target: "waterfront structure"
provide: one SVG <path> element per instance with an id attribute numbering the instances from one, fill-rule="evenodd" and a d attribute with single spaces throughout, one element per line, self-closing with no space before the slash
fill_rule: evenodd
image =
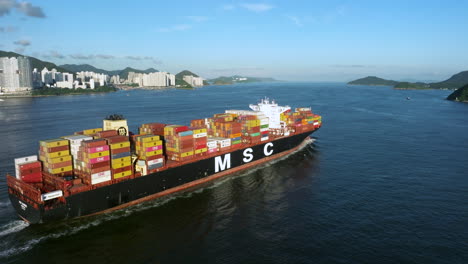
<path id="1" fill-rule="evenodd" d="M 73 79 L 73 74 L 69 73 L 63 73 L 59 72 L 54 68 L 50 71 L 45 67 L 41 70 L 40 74 L 40 78 L 41 84 L 39 84 L 39 87 L 45 86 L 49 87 L 66 88 L 72 89 L 73 87 L 74 77 Z M 37 69 L 34 69 L 33 74 L 33 76 L 37 75 Z M 36 86 L 37 81 L 36 80 L 37 77 L 34 77 L 35 78 L 33 82 L 34 82 Z"/>
<path id="2" fill-rule="evenodd" d="M 120 76 L 118 75 L 114 75 L 110 77 L 110 83 L 115 84 L 120 84 Z"/>
<path id="3" fill-rule="evenodd" d="M 176 75 L 165 72 L 140 73 L 130 72 L 129 71 L 127 83 L 132 84 L 137 84 L 142 87 L 162 87 L 175 86 L 175 76 Z"/>
<path id="4" fill-rule="evenodd" d="M 30 63 L 29 58 L 25 57 L 11 57 L 13 58 L 5 57 L 0 57 L 0 93 L 23 93 L 29 91 L 33 88 L 32 83 L 32 72 Z"/>
<path id="5" fill-rule="evenodd" d="M 96 73 L 91 71 L 82 71 L 76 73 L 77 78 L 81 78 L 81 80 L 85 82 L 89 82 L 92 78 L 94 83 L 99 83 L 99 86 L 104 86 L 108 83 L 109 83 L 110 78 L 109 77 L 107 74 L 100 73 Z"/>
<path id="6" fill-rule="evenodd" d="M 194 86 L 203 86 L 203 78 L 199 77 L 196 77 L 192 75 L 184 75 L 183 78 L 184 82 L 185 80 L 189 85 Z"/>

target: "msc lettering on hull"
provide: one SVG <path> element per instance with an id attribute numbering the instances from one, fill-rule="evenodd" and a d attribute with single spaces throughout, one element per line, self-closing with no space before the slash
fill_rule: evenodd
<path id="1" fill-rule="evenodd" d="M 215 157 L 215 173 L 226 170 L 231 168 L 231 153 L 228 153 L 223 156 L 219 156 Z M 243 157 L 242 161 L 245 163 L 248 163 L 254 160 L 254 156 L 253 152 L 254 152 L 252 148 L 246 148 L 243 152 Z M 272 142 L 268 142 L 270 143 L 265 144 L 263 148 L 263 153 L 265 157 L 272 155 L 274 151 L 272 146 L 274 146 Z"/>

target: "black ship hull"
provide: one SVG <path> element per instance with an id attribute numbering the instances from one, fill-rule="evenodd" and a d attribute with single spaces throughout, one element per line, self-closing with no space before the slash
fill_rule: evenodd
<path id="1" fill-rule="evenodd" d="M 218 178 L 282 156 L 295 149 L 314 131 L 302 133 L 270 141 L 253 146 L 239 149 L 219 156 L 206 158 L 158 172 L 83 192 L 65 197 L 66 202 L 51 209 L 46 210 L 42 204 L 32 204 L 14 194 L 10 193 L 10 199 L 13 206 L 21 218 L 31 223 L 41 223 L 73 218 L 100 213 L 117 209 L 160 197 L 194 188 Z"/>

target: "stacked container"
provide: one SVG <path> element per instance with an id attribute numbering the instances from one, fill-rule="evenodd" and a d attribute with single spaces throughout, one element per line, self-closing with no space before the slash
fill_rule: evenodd
<path id="1" fill-rule="evenodd" d="M 145 135 L 160 135 L 160 136 L 164 135 L 164 128 L 166 125 L 167 124 L 157 123 L 148 123 L 140 126 L 139 131 L 140 134 Z"/>
<path id="2" fill-rule="evenodd" d="M 155 135 L 143 135 L 135 137 L 135 147 L 136 153 L 139 159 L 137 162 L 137 170 L 141 172 L 143 176 L 149 173 L 151 173 L 155 170 L 164 166 L 163 143 L 159 136 Z M 142 170 L 143 166 L 146 170 Z"/>
<path id="3" fill-rule="evenodd" d="M 130 142 L 128 136 L 114 136 L 105 138 L 109 146 L 111 157 L 112 179 L 118 179 L 129 178 L 133 176 L 133 172 L 132 159 L 130 149 Z"/>
<path id="4" fill-rule="evenodd" d="M 79 167 L 78 158 L 78 152 L 80 149 L 81 142 L 87 140 L 91 140 L 94 138 L 93 137 L 81 135 L 71 135 L 73 136 L 69 136 L 61 137 L 68 140 L 69 141 L 71 154 L 72 156 L 74 169 L 76 169 Z"/>
<path id="5" fill-rule="evenodd" d="M 186 126 L 174 125 L 170 125 L 165 127 L 164 128 L 164 134 L 166 151 L 167 159 L 170 160 L 181 161 L 188 160 L 193 158 L 194 152 L 193 131 Z"/>
<path id="6" fill-rule="evenodd" d="M 80 176 L 83 180 L 84 183 L 92 185 L 107 182 L 109 182 L 112 178 L 110 162 L 110 154 L 109 147 L 105 139 L 97 139 L 93 140 L 81 141 L 80 151 L 78 153 L 78 161 L 80 165 Z"/>
<path id="7" fill-rule="evenodd" d="M 36 155 L 32 156 L 25 157 L 19 158 L 14 159 L 16 174 L 16 178 L 22 180 L 27 183 L 38 183 L 42 182 L 42 164 L 38 160 Z"/>
<path id="8" fill-rule="evenodd" d="M 190 128 L 193 132 L 193 136 L 194 154 L 197 155 L 204 155 L 207 151 L 207 129 L 205 128 Z"/>
<path id="9" fill-rule="evenodd" d="M 92 129 L 88 129 L 81 131 L 83 132 L 78 132 L 78 134 L 80 134 L 88 136 L 93 136 L 98 132 L 103 131 L 103 129 L 101 128 L 94 128 Z"/>
<path id="10" fill-rule="evenodd" d="M 103 130 L 105 131 L 100 131 L 96 133 L 95 133 L 94 137 L 97 138 L 104 138 L 113 136 L 117 136 L 118 134 L 117 130 Z"/>
<path id="11" fill-rule="evenodd" d="M 73 175 L 73 168 L 72 157 L 70 154 L 69 140 L 65 139 L 53 139 L 49 140 L 40 141 L 39 160 L 43 161 L 43 170 L 51 174 L 58 176 L 69 176 Z"/>
<path id="12" fill-rule="evenodd" d="M 239 115 L 238 120 L 242 126 L 242 141 L 247 144 L 257 144 L 261 141 L 260 124 L 260 120 L 254 115 Z"/>
<path id="13" fill-rule="evenodd" d="M 214 138 L 208 138 L 207 141 L 207 153 L 209 154 L 214 153 L 218 151 L 218 141 Z"/>

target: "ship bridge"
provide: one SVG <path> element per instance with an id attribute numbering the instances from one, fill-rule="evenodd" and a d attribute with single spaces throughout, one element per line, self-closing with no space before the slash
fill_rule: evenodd
<path id="1" fill-rule="evenodd" d="M 272 128 L 281 128 L 285 126 L 283 121 L 281 121 L 280 115 L 284 112 L 291 109 L 291 107 L 289 106 L 280 106 L 273 100 L 270 101 L 269 98 L 264 98 L 257 104 L 250 104 L 249 106 L 252 110 L 263 113 L 265 116 L 269 118 L 269 127 Z"/>

